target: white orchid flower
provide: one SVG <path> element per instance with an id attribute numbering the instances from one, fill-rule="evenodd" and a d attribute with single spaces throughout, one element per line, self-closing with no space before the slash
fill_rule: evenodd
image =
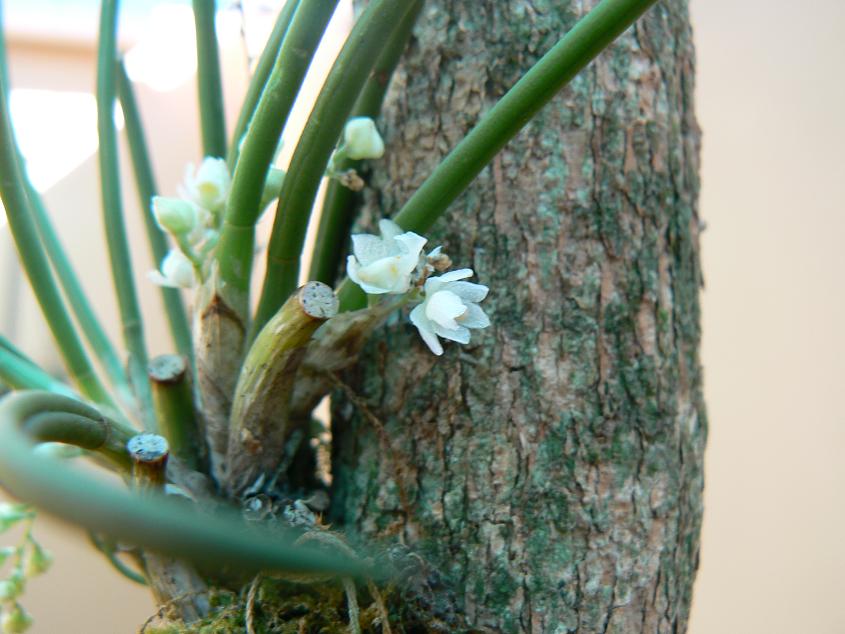
<path id="1" fill-rule="evenodd" d="M 402 232 L 401 228 L 390 220 L 384 219 L 379 222 L 381 237 L 367 234 L 357 234 L 352 236 L 354 254 L 347 257 L 347 269 L 349 277 L 368 294 L 401 294 L 407 292 L 410 287 L 411 277 L 418 265 L 421 251 L 427 240 L 413 232 Z"/>
<path id="2" fill-rule="evenodd" d="M 384 143 L 372 119 L 368 117 L 356 117 L 349 120 L 345 125 L 343 139 L 344 137 L 343 151 L 347 157 L 354 160 L 363 159 L 377 159 L 382 157 L 384 153 Z"/>
<path id="3" fill-rule="evenodd" d="M 181 199 L 158 196 L 152 198 L 152 209 L 156 221 L 163 230 L 178 236 L 188 234 L 194 231 L 199 223 L 200 217 L 196 207 L 191 203 Z"/>
<path id="4" fill-rule="evenodd" d="M 223 158 L 206 157 L 195 171 L 193 165 L 189 164 L 186 170 L 183 197 L 187 198 L 199 206 L 212 212 L 216 213 L 222 210 L 227 198 L 231 181 L 229 171 Z"/>
<path id="5" fill-rule="evenodd" d="M 191 288 L 195 286 L 196 282 L 196 277 L 193 265 L 187 256 L 177 249 L 171 249 L 162 261 L 160 271 L 151 271 L 148 275 L 149 279 L 158 285 L 163 286 L 177 288 Z"/>
<path id="6" fill-rule="evenodd" d="M 439 337 L 465 344 L 470 342 L 470 329 L 486 328 L 490 323 L 489 318 L 478 304 L 487 296 L 489 289 L 483 285 L 461 281 L 473 275 L 472 269 L 461 269 L 427 279 L 424 286 L 425 300 L 411 311 L 410 320 L 418 330 L 423 340 L 434 354 L 443 355 L 443 349 Z"/>

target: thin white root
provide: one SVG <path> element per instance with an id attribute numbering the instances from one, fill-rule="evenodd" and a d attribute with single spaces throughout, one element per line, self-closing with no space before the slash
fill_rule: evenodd
<path id="1" fill-rule="evenodd" d="M 255 607 L 258 589 L 262 575 L 258 574 L 254 578 L 250 585 L 245 608 L 245 618 L 246 634 L 257 634 L 254 626 L 255 614 Z"/>
<path id="2" fill-rule="evenodd" d="M 344 578 L 342 582 L 346 594 L 349 619 L 349 628 L 350 634 L 361 634 L 360 621 L 360 612 L 357 597 L 357 593 L 354 582 L 349 578 Z"/>
<path id="3" fill-rule="evenodd" d="M 372 596 L 378 610 L 382 629 L 382 634 L 392 634 L 392 631 L 390 627 L 388 612 L 382 596 L 377 587 L 371 580 L 367 582 L 369 592 Z"/>

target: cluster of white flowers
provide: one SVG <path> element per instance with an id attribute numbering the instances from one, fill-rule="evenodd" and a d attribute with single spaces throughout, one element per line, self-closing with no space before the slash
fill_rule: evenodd
<path id="1" fill-rule="evenodd" d="M 488 295 L 489 287 L 465 281 L 474 274 L 471 268 L 444 272 L 452 263 L 438 247 L 426 255 L 422 251 L 427 239 L 413 232 L 405 232 L 393 222 L 385 219 L 379 222 L 380 236 L 358 234 L 352 236 L 353 254 L 347 258 L 348 276 L 369 295 L 394 294 L 407 294 L 409 301 L 421 301 L 410 313 L 410 321 L 418 330 L 423 340 L 435 355 L 441 355 L 443 350 L 439 337 L 465 344 L 470 341 L 470 330 L 488 327 L 491 322 L 479 304 Z M 438 276 L 432 276 L 436 272 L 443 272 Z"/>
<path id="2" fill-rule="evenodd" d="M 219 158 L 206 157 L 195 171 L 193 164 L 188 166 L 183 184 L 179 189 L 179 198 L 157 196 L 152 199 L 152 211 L 159 226 L 173 237 L 176 246 L 170 250 L 160 265 L 160 270 L 149 273 L 151 280 L 160 285 L 172 287 L 190 288 L 196 285 L 201 275 L 203 258 L 217 241 L 219 227 L 230 185 L 230 177 L 225 161 Z"/>
<path id="3" fill-rule="evenodd" d="M 149 273 L 150 280 L 162 286 L 185 288 L 191 288 L 201 281 L 204 262 L 217 242 L 231 183 L 231 179 L 225 160 L 207 156 L 198 168 L 188 165 L 183 183 L 176 198 L 157 196 L 152 199 L 152 212 L 159 226 L 172 236 L 176 246 L 170 250 L 160 264 L 160 270 Z M 284 174 L 282 170 L 270 167 L 261 201 L 261 208 L 266 207 L 278 194 Z"/>

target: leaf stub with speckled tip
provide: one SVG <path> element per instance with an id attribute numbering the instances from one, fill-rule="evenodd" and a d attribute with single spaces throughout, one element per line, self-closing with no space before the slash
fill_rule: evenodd
<path id="1" fill-rule="evenodd" d="M 303 286 L 298 294 L 300 304 L 303 310 L 308 316 L 319 319 L 327 319 L 332 317 L 337 314 L 339 304 L 338 300 L 331 287 L 321 282 L 315 281 L 310 281 Z"/>
<path id="2" fill-rule="evenodd" d="M 162 436 L 156 434 L 146 433 L 135 436 L 127 442 L 127 448 L 133 460 L 137 462 L 153 462 L 158 461 L 167 456 L 169 452 L 169 446 L 167 440 Z"/>

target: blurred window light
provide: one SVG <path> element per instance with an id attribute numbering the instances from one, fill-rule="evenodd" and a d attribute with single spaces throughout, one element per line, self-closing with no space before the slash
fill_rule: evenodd
<path id="1" fill-rule="evenodd" d="M 133 82 L 142 83 L 154 90 L 164 92 L 173 90 L 191 79 L 197 71 L 193 13 L 190 7 L 172 4 L 162 4 L 154 7 L 144 28 L 134 46 L 128 50 L 124 57 L 127 73 Z"/>
<path id="2" fill-rule="evenodd" d="M 17 142 L 23 156 L 29 176 L 36 190 L 43 193 L 69 174 L 97 151 L 98 143 L 96 98 L 92 93 L 23 88 L 11 90 L 10 97 L 10 108 Z M 118 128 L 123 128 L 122 111 L 115 109 L 115 121 Z M 0 228 L 4 227 L 6 220 L 4 212 L 0 217 Z"/>
<path id="3" fill-rule="evenodd" d="M 98 145 L 96 99 L 92 93 L 33 89 L 12 89 L 10 97 L 10 107 L 17 140 L 26 163 L 31 180 L 38 191 L 44 191 L 60 180 L 96 152 Z"/>

